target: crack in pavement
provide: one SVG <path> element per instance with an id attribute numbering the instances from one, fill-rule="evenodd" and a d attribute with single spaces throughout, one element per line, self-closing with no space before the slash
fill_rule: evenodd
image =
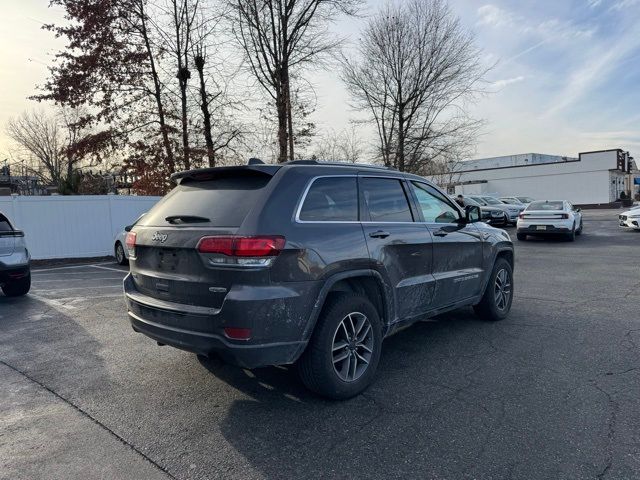
<path id="1" fill-rule="evenodd" d="M 121 436 L 79 406 L 50 388 L 46 385 L 30 376 L 26 373 L 2 360 L 0 360 L 0 364 L 17 373 L 31 382 L 41 387 L 72 408 L 106 431 L 121 443 L 129 448 L 150 464 L 161 471 L 173 480 L 180 480 L 173 475 L 164 467 L 149 457 L 134 445 Z"/>

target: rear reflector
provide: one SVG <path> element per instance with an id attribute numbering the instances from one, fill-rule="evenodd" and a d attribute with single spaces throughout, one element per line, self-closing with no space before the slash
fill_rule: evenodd
<path id="1" fill-rule="evenodd" d="M 201 238 L 197 245 L 197 249 L 200 253 L 219 254 L 238 257 L 261 257 L 276 256 L 281 252 L 284 247 L 286 242 L 284 237 L 280 236 L 263 236 L 247 237 L 225 236 L 212 236 Z"/>
<path id="2" fill-rule="evenodd" d="M 249 340 L 251 336 L 251 329 L 247 328 L 225 327 L 224 332 L 227 337 L 231 339 L 238 340 Z"/>

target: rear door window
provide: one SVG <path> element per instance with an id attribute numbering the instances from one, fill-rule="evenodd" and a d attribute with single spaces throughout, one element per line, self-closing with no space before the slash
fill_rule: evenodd
<path id="1" fill-rule="evenodd" d="M 413 218 L 407 197 L 403 187 L 401 181 L 397 179 L 383 178 L 363 177 L 361 181 L 363 196 L 365 202 L 369 213 L 370 221 L 375 222 L 412 222 Z"/>
<path id="2" fill-rule="evenodd" d="M 298 216 L 299 220 L 304 221 L 322 221 L 326 222 L 349 221 L 358 221 L 358 200 L 357 181 L 355 177 L 322 177 L 315 180 L 310 187 L 305 197 Z"/>
<path id="3" fill-rule="evenodd" d="M 138 221 L 138 225 L 149 226 L 168 226 L 176 223 L 167 220 L 167 218 L 184 218 L 184 223 L 206 226 L 211 225 L 225 227 L 239 227 L 251 209 L 257 204 L 263 190 L 272 177 L 270 175 L 256 174 L 234 174 L 215 179 L 203 181 L 189 181 L 176 187 L 163 199 Z"/>

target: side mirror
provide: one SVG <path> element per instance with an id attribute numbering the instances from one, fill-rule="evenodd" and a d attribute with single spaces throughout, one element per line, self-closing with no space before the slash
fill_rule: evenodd
<path id="1" fill-rule="evenodd" d="M 576 207 L 575 210 L 577 212 L 581 212 L 581 208 L 580 207 Z"/>
<path id="2" fill-rule="evenodd" d="M 467 223 L 473 223 L 481 221 L 481 211 L 480 207 L 472 205 L 467 205 L 465 208 L 465 219 Z"/>
<path id="3" fill-rule="evenodd" d="M 126 232 L 130 232 L 132 230 L 133 226 L 134 225 L 129 225 L 124 228 L 125 233 Z"/>

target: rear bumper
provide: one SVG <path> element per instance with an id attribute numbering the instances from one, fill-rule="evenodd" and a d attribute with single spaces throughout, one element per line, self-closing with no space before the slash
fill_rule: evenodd
<path id="1" fill-rule="evenodd" d="M 30 268 L 28 264 L 23 266 L 15 267 L 8 268 L 4 267 L 0 264 L 0 285 L 3 284 L 9 283 L 13 281 L 19 280 L 26 277 L 30 274 Z"/>
<path id="2" fill-rule="evenodd" d="M 136 288 L 130 273 L 124 280 L 124 290 L 129 319 L 134 330 L 164 344 L 205 356 L 217 354 L 226 362 L 247 368 L 294 363 L 303 351 L 307 342 L 304 336 L 311 308 L 306 301 L 316 287 L 315 282 L 306 282 L 285 287 L 254 287 L 249 293 L 246 287 L 230 291 L 220 309 L 209 309 L 167 302 L 143 295 Z M 224 327 L 247 328 L 251 329 L 251 338 L 245 341 L 226 338 Z"/>
<path id="3" fill-rule="evenodd" d="M 540 230 L 537 225 L 531 225 L 526 227 L 517 227 L 517 233 L 532 235 L 541 235 L 568 234 L 572 232 L 572 228 L 561 226 L 563 227 L 552 225 L 542 225 L 546 228 Z"/>

